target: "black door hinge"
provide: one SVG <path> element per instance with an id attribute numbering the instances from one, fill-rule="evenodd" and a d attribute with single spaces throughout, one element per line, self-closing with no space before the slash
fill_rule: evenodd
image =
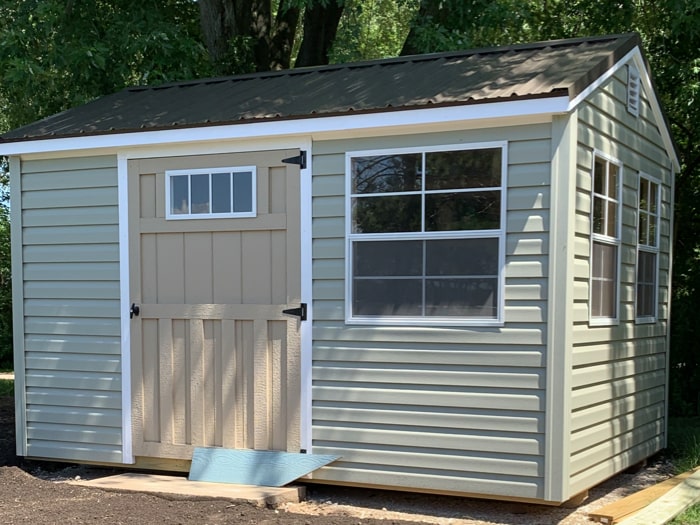
<path id="1" fill-rule="evenodd" d="M 300 303 L 300 307 L 296 308 L 288 309 L 283 310 L 282 313 L 287 315 L 291 315 L 299 317 L 301 321 L 307 321 L 307 303 Z"/>
<path id="2" fill-rule="evenodd" d="M 282 160 L 283 163 L 292 164 L 300 165 L 300 169 L 305 169 L 307 166 L 307 152 L 304 150 L 300 150 L 300 155 L 283 159 Z"/>

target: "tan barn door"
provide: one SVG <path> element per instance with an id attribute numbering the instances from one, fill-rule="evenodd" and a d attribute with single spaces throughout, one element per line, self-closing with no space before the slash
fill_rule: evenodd
<path id="1" fill-rule="evenodd" d="M 134 455 L 155 458 L 191 459 L 194 446 L 209 446 L 240 449 L 298 451 L 300 446 L 300 318 L 283 314 L 283 310 L 300 307 L 300 166 L 281 161 L 299 155 L 298 149 L 252 153 L 129 160 L 130 290 L 135 315 L 131 319 L 132 363 L 132 415 Z M 255 216 L 207 217 L 202 203 L 207 200 L 220 203 L 232 185 L 240 195 L 231 198 L 246 210 L 246 197 L 256 202 Z M 233 182 L 212 182 L 211 173 L 236 171 L 243 171 L 243 183 Z M 210 194 L 203 196 L 201 189 L 207 186 L 201 177 L 186 187 L 187 173 L 210 176 Z M 186 175 L 166 185 L 166 172 Z M 190 204 L 181 199 L 183 193 L 193 199 Z M 255 184 L 246 185 L 253 171 Z M 166 218 L 166 211 L 178 214 Z"/>

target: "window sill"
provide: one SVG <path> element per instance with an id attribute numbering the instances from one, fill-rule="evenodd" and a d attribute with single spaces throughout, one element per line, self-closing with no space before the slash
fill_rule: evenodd
<path id="1" fill-rule="evenodd" d="M 619 318 L 595 318 L 593 319 L 589 319 L 588 323 L 590 327 L 599 327 L 612 326 L 616 326 L 620 324 Z"/>
<path id="2" fill-rule="evenodd" d="M 345 324 L 353 326 L 361 325 L 370 326 L 435 327 L 435 326 L 446 327 L 500 327 L 504 326 L 504 322 L 500 319 L 466 319 L 444 318 L 437 317 L 433 318 L 411 318 L 389 317 L 378 318 L 376 317 L 356 317 L 354 318 L 346 318 Z"/>

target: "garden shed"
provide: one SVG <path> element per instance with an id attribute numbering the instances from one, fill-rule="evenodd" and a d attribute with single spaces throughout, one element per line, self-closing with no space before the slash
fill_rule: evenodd
<path id="1" fill-rule="evenodd" d="M 666 447 L 669 312 L 674 178 L 678 160 L 637 34 L 627 34 L 417 56 L 126 89 L 2 135 L 0 154 L 10 156 L 18 455 L 26 457 L 152 469 L 188 470 L 194 446 L 338 455 L 338 460 L 308 475 L 309 481 L 559 504 Z"/>

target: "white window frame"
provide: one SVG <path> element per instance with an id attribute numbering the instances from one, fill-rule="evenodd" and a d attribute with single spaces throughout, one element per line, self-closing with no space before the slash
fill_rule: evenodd
<path id="1" fill-rule="evenodd" d="M 638 183 L 637 216 L 637 251 L 635 265 L 635 320 L 637 324 L 652 323 L 656 323 L 658 312 L 659 268 L 661 210 L 661 196 L 662 186 L 660 180 L 640 171 Z M 636 293 L 639 279 L 639 252 L 649 253 L 655 255 L 654 287 L 653 298 L 653 311 L 651 316 L 638 316 L 638 298 Z M 641 182 L 643 178 L 650 184 L 655 184 L 657 188 L 656 195 L 656 213 L 654 214 L 643 211 L 639 208 L 641 193 Z M 643 244 L 639 242 L 639 235 L 640 219 L 642 212 L 655 217 L 656 221 L 656 226 L 653 245 L 649 244 Z M 649 222 L 647 222 L 647 228 L 649 228 Z M 647 240 L 649 238 L 647 229 Z"/>
<path id="2" fill-rule="evenodd" d="M 167 170 L 165 173 L 165 216 L 166 220 L 191 220 L 225 218 L 249 218 L 257 216 L 257 171 L 256 166 L 235 166 L 233 167 L 221 167 L 189 169 Z M 171 182 L 173 177 L 185 175 L 197 175 L 210 174 L 209 195 L 209 203 L 212 204 L 212 192 L 211 175 L 215 173 L 252 173 L 251 190 L 252 207 L 251 211 L 241 212 L 209 213 L 191 213 L 191 202 L 192 194 L 191 181 L 189 187 L 188 196 L 190 203 L 188 208 L 190 211 L 185 214 L 173 214 L 171 211 Z M 233 208 L 233 185 L 231 185 L 231 205 Z"/>
<path id="3" fill-rule="evenodd" d="M 350 151 L 346 152 L 345 223 L 346 252 L 345 265 L 345 323 L 352 325 L 435 326 L 502 326 L 504 322 L 505 288 L 505 252 L 507 197 L 508 141 L 491 141 L 478 143 L 437 145 L 430 146 Z M 459 151 L 486 149 L 501 148 L 501 191 L 500 228 L 491 230 L 468 230 L 437 232 L 379 233 L 356 234 L 352 232 L 352 200 L 356 195 L 352 193 L 352 159 L 356 157 Z M 477 239 L 488 238 L 498 238 L 497 299 L 497 314 L 495 318 L 472 317 L 366 316 L 357 316 L 352 313 L 353 295 L 353 240 L 369 240 L 416 240 L 465 239 L 469 238 Z M 421 195 L 425 196 L 425 177 L 422 177 Z M 426 227 L 422 223 L 422 231 Z"/>
<path id="4" fill-rule="evenodd" d="M 623 163 L 617 159 L 599 150 L 594 150 L 592 155 L 591 174 L 591 199 L 590 222 L 589 287 L 589 326 L 607 326 L 619 324 L 620 308 L 621 261 L 621 229 L 623 208 L 622 203 L 622 189 L 624 177 L 624 170 Z M 615 314 L 610 317 L 593 315 L 593 270 L 594 248 L 595 243 L 605 244 L 616 247 L 616 275 L 614 304 Z M 615 197 L 603 196 L 606 201 L 614 201 L 617 205 L 617 213 L 614 237 L 604 234 L 594 232 L 595 194 L 595 169 L 596 158 L 606 161 L 606 165 L 613 164 L 618 168 L 618 180 Z M 608 209 L 606 205 L 605 214 L 607 218 Z"/>

